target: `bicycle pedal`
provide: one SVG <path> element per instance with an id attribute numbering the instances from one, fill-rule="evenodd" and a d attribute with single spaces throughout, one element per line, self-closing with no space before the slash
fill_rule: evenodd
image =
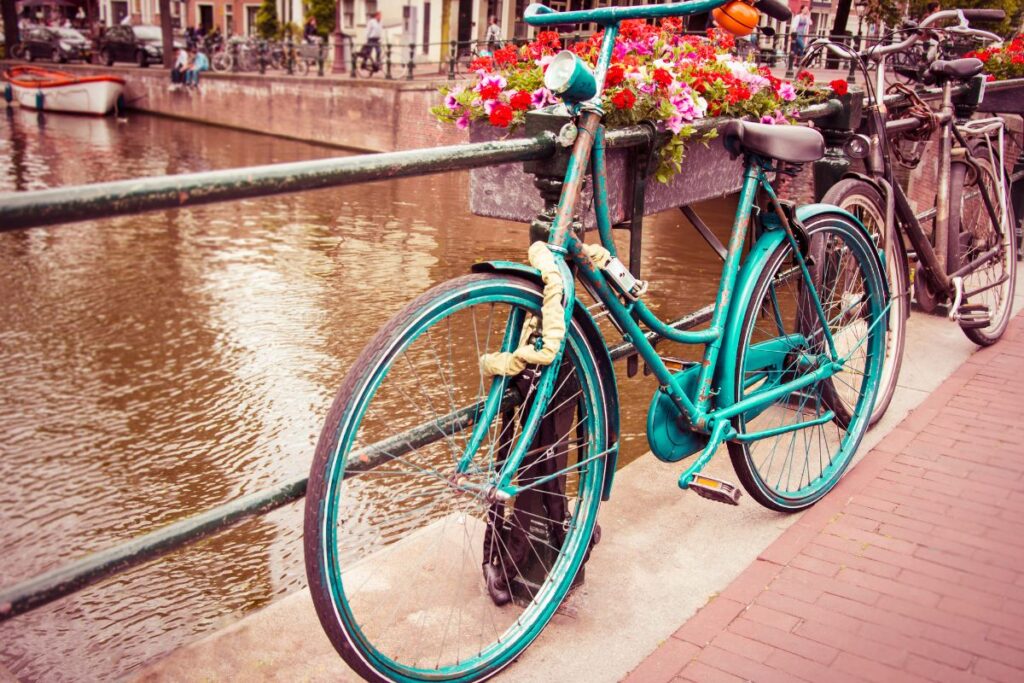
<path id="1" fill-rule="evenodd" d="M 732 505 L 738 505 L 742 492 L 738 487 L 728 482 L 694 472 L 688 485 L 688 489 L 692 490 L 702 497 L 714 501 Z"/>
<path id="2" fill-rule="evenodd" d="M 991 324 L 991 319 L 990 312 L 987 306 L 983 304 L 966 304 L 959 307 L 957 314 L 957 321 L 962 329 L 979 329 L 987 327 Z"/>

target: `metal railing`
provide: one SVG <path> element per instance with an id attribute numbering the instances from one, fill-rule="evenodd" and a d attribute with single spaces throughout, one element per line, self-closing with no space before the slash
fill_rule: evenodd
<path id="1" fill-rule="evenodd" d="M 553 156 L 558 148 L 553 134 L 543 134 L 536 137 L 359 156 L 111 182 L 38 191 L 0 194 L 0 232 L 211 203 L 482 167 L 493 164 L 545 159 Z M 301 477 L 230 502 L 140 536 L 109 549 L 86 556 L 57 569 L 0 590 L 0 622 L 66 596 L 115 574 L 218 532 L 246 518 L 276 509 L 305 496 L 307 477 Z M 652 145 L 655 134 L 647 125 L 608 131 L 605 142 L 610 148 Z M 833 99 L 800 112 L 803 120 L 820 119 L 843 114 L 843 102 Z M 689 329 L 710 320 L 711 307 L 705 307 L 672 323 L 678 329 Z M 635 348 L 626 342 L 610 350 L 615 361 L 633 355 Z M 707 132 L 724 122 L 720 119 L 701 121 L 697 132 Z M 1005 84 L 993 84 L 996 92 Z"/>

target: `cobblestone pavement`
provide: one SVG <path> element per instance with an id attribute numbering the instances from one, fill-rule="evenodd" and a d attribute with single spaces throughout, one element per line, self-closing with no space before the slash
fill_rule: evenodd
<path id="1" fill-rule="evenodd" d="M 871 451 L 828 496 L 775 541 L 719 595 L 713 598 L 627 677 L 627 682 L 684 681 L 1020 681 L 1024 680 L 1024 384 L 1024 316 L 1016 316 L 1002 342 L 975 354 Z"/>

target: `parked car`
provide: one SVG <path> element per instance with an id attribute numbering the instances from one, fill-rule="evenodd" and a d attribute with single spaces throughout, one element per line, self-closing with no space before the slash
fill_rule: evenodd
<path id="1" fill-rule="evenodd" d="M 62 63 L 72 60 L 81 60 L 88 61 L 91 57 L 91 44 L 89 40 L 74 28 L 64 28 L 33 27 L 23 31 L 22 48 L 22 57 L 30 62 L 36 59 L 49 59 L 55 62 Z"/>
<path id="2" fill-rule="evenodd" d="M 97 48 L 101 63 L 110 66 L 116 61 L 133 62 L 143 68 L 152 63 L 161 64 L 163 59 L 161 27 L 157 26 L 145 25 L 126 26 L 119 25 L 108 28 L 99 41 Z"/>

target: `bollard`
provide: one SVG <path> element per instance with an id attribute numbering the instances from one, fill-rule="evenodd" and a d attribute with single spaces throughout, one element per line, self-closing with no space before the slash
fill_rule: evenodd
<path id="1" fill-rule="evenodd" d="M 449 60 L 449 67 L 448 80 L 454 80 L 455 76 L 457 55 L 457 42 L 452 39 Z"/>
<path id="2" fill-rule="evenodd" d="M 388 80 L 392 80 L 392 58 L 391 60 L 392 47 L 389 42 L 385 47 L 385 78 Z"/>
<path id="3" fill-rule="evenodd" d="M 325 48 L 324 41 L 320 40 L 318 47 L 318 56 L 317 60 L 318 64 L 318 77 L 324 77 Z"/>
<path id="4" fill-rule="evenodd" d="M 415 43 L 411 43 L 409 47 L 409 59 L 406 76 L 406 80 L 413 80 L 413 75 L 415 64 Z"/>

